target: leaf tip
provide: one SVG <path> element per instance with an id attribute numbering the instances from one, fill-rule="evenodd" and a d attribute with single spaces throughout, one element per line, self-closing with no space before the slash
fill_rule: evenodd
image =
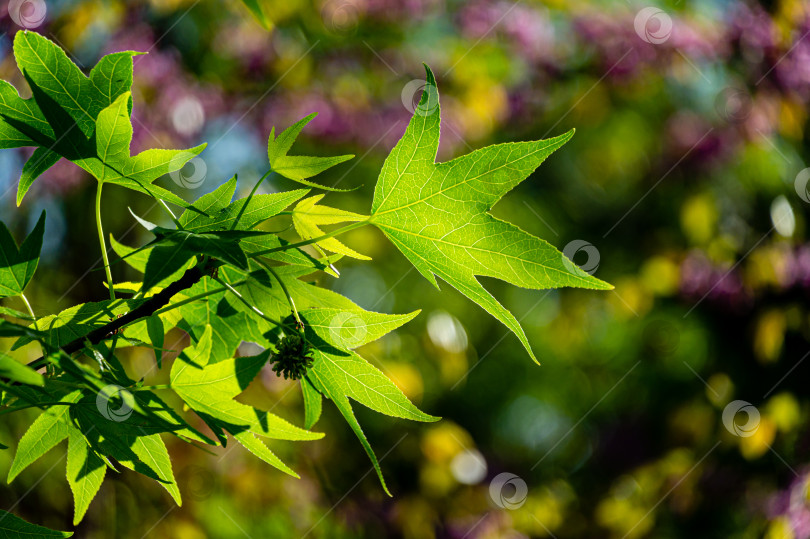
<path id="1" fill-rule="evenodd" d="M 423 62 L 423 66 L 426 72 L 426 82 L 433 85 L 434 86 L 436 86 L 436 81 L 435 76 L 432 70 L 428 64 Z"/>

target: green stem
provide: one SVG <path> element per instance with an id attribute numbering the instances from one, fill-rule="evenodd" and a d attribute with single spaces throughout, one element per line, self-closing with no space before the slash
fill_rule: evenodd
<path id="1" fill-rule="evenodd" d="M 25 295 L 21 292 L 20 296 L 24 303 L 26 307 L 28 312 L 33 319 L 34 329 L 38 331 L 37 318 L 28 300 Z"/>
<path id="2" fill-rule="evenodd" d="M 264 261 L 260 259 L 255 260 L 272 274 L 279 284 L 283 292 L 287 299 L 299 328 L 303 328 L 303 323 L 300 317 L 291 294 L 283 281 L 274 268 Z"/>
<path id="3" fill-rule="evenodd" d="M 302 241 L 260 251 L 249 254 L 249 257 L 254 258 L 276 252 L 288 250 L 316 243 L 362 227 L 369 224 L 370 220 L 368 220 L 353 223 L 335 230 L 331 232 L 318 237 Z"/>
<path id="4" fill-rule="evenodd" d="M 97 187 L 95 211 L 97 228 L 103 261 L 111 300 L 115 300 L 115 296 L 114 285 L 107 253 L 101 218 L 101 199 L 103 182 L 99 181 Z"/>
<path id="5" fill-rule="evenodd" d="M 169 215 L 175 224 L 178 230 L 182 230 L 183 228 L 174 214 L 164 200 L 160 199 L 156 200 L 161 204 L 164 209 Z"/>
<path id="6" fill-rule="evenodd" d="M 250 201 L 255 194 L 258 188 L 269 175 L 273 172 L 271 168 L 259 179 L 252 189 L 250 193 L 246 199 L 246 201 L 240 210 L 230 228 L 230 230 L 235 230 L 237 225 L 248 205 Z"/>

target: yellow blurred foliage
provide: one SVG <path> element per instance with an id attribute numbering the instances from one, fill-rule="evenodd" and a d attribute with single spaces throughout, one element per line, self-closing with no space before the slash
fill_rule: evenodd
<path id="1" fill-rule="evenodd" d="M 776 431 L 776 426 L 774 422 L 767 417 L 762 417 L 758 426 L 750 437 L 740 437 L 740 451 L 744 458 L 751 460 L 761 457 L 768 450 L 774 439 Z"/>
<path id="2" fill-rule="evenodd" d="M 412 401 L 419 402 L 422 396 L 424 387 L 422 377 L 418 369 L 409 364 L 405 363 L 385 362 L 385 373 L 406 396 Z"/>
<path id="3" fill-rule="evenodd" d="M 463 131 L 470 139 L 479 139 L 489 134 L 497 124 L 508 112 L 508 100 L 504 87 L 485 78 L 477 78 L 465 87 L 464 93 L 460 96 L 464 109 L 464 113 L 458 120 L 463 126 Z"/>
<path id="4" fill-rule="evenodd" d="M 654 515 L 647 515 L 645 509 L 634 504 L 629 499 L 612 497 L 601 501 L 597 507 L 595 516 L 598 524 L 611 531 L 614 536 L 623 537 L 641 537 L 651 530 L 655 522 Z"/>
<path id="5" fill-rule="evenodd" d="M 692 444 L 700 444 L 708 439 L 712 432 L 715 424 L 716 412 L 710 407 L 704 403 L 692 402 L 676 410 L 672 415 L 669 422 L 673 433 L 679 441 L 684 438 L 689 440 Z"/>
<path id="6" fill-rule="evenodd" d="M 609 300 L 614 306 L 616 314 L 623 317 L 625 319 L 629 319 L 646 314 L 653 307 L 653 299 L 651 294 L 647 290 L 643 283 L 631 277 L 623 277 L 613 281 L 615 288 L 614 293 L 609 296 Z"/>
<path id="7" fill-rule="evenodd" d="M 702 245 L 706 243 L 714 237 L 718 216 L 716 205 L 713 197 L 707 193 L 701 193 L 690 197 L 684 203 L 681 208 L 680 220 L 682 229 L 689 240 L 694 244 Z"/>
<path id="8" fill-rule="evenodd" d="M 405 539 L 431 539 L 435 537 L 435 522 L 437 518 L 436 512 L 433 506 L 426 499 L 414 497 L 410 497 L 397 502 L 394 514 L 394 518 L 398 524 Z"/>
<path id="9" fill-rule="evenodd" d="M 779 130 L 782 135 L 789 138 L 800 140 L 803 136 L 804 130 L 803 128 L 807 120 L 807 111 L 803 104 L 792 100 L 785 99 L 781 103 L 781 108 L 779 118 Z"/>
<path id="10" fill-rule="evenodd" d="M 84 2 L 77 4 L 76 8 L 72 10 L 66 18 L 66 22 L 60 33 L 62 41 L 68 49 L 75 47 L 82 42 L 90 30 L 100 27 L 113 28 L 117 26 L 124 14 L 124 10 L 122 4 L 118 2 L 102 2 L 97 0 L 92 2 Z"/>
<path id="11" fill-rule="evenodd" d="M 433 498 L 442 498 L 449 494 L 457 485 L 457 484 L 448 466 L 434 463 L 428 463 L 420 469 L 419 476 L 421 491 L 427 496 Z"/>
<path id="12" fill-rule="evenodd" d="M 789 432 L 795 429 L 801 423 L 801 412 L 799 404 L 795 397 L 791 393 L 784 392 L 774 396 L 765 404 L 764 411 L 767 416 L 775 425 L 777 429 L 783 432 Z"/>
<path id="13" fill-rule="evenodd" d="M 790 264 L 789 253 L 787 246 L 783 244 L 766 246 L 752 252 L 748 259 L 745 272 L 747 283 L 751 286 L 756 288 L 768 286 L 779 286 L 786 281 L 791 270 Z"/>
<path id="14" fill-rule="evenodd" d="M 731 400 L 734 389 L 734 385 L 729 376 L 724 373 L 716 373 L 709 377 L 707 381 L 706 396 L 715 406 L 719 407 L 723 406 Z"/>
<path id="15" fill-rule="evenodd" d="M 450 421 L 445 420 L 438 424 L 427 429 L 423 435 L 421 443 L 422 452 L 429 461 L 441 463 L 447 463 L 462 450 L 475 447 L 469 433 L 461 427 Z"/>
<path id="16" fill-rule="evenodd" d="M 764 539 L 794 539 L 794 534 L 789 521 L 786 517 L 778 517 L 770 523 L 764 536 Z"/>
<path id="17" fill-rule="evenodd" d="M 754 351 L 756 356 L 761 362 L 768 363 L 772 363 L 778 359 L 782 349 L 787 324 L 784 312 L 774 309 L 766 312 L 759 316 L 755 324 L 754 339 Z"/>
<path id="18" fill-rule="evenodd" d="M 173 537 L 177 539 L 206 539 L 207 535 L 195 524 L 186 520 L 177 520 L 173 522 L 173 526 L 171 532 Z"/>
<path id="19" fill-rule="evenodd" d="M 680 276 L 679 266 L 666 256 L 655 256 L 646 260 L 641 269 L 641 281 L 646 289 L 654 294 L 664 296 L 669 296 L 677 292 L 679 286 Z"/>
<path id="20" fill-rule="evenodd" d="M 530 494 L 525 503 L 520 509 L 511 513 L 516 529 L 533 537 L 543 537 L 550 536 L 564 524 L 568 508 L 575 498 L 575 494 L 571 486 L 566 481 L 558 480 L 549 485 L 537 489 Z"/>
<path id="21" fill-rule="evenodd" d="M 278 83 L 287 88 L 298 88 L 306 86 L 311 79 L 314 61 L 310 55 L 304 55 L 304 50 L 299 50 L 297 46 L 289 49 L 285 48 L 280 48 L 278 57 L 273 66 L 274 71 L 278 79 Z"/>
<path id="22" fill-rule="evenodd" d="M 340 108 L 346 110 L 361 110 L 367 108 L 369 104 L 369 87 L 355 76 L 349 73 L 340 76 L 331 88 L 333 98 Z"/>

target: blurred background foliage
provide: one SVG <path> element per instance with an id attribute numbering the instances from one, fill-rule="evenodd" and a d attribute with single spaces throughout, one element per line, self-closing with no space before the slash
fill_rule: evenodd
<path id="1" fill-rule="evenodd" d="M 548 137 L 576 126 L 576 137 L 493 210 L 562 249 L 577 239 L 593 244 L 574 258 L 617 286 L 614 292 L 530 291 L 485 282 L 521 320 L 542 363 L 538 368 L 502 326 L 447 286 L 437 293 L 376 231 L 361 229 L 346 241 L 375 258 L 373 265 L 341 260 L 341 278 L 321 280 L 373 311 L 424 311 L 413 323 L 363 350 L 420 408 L 445 420 L 427 427 L 358 411 L 395 496 L 385 497 L 358 442 L 331 408 L 318 426 L 328 435 L 317 443 L 273 446 L 303 477 L 291 480 L 233 446 L 210 454 L 167 439 L 186 502 L 178 509 L 161 489 L 130 472 L 108 478 L 77 534 L 81 537 L 470 537 L 809 537 L 810 394 L 807 390 L 810 268 L 807 180 L 798 174 L 807 166 L 810 82 L 810 3 L 800 0 L 683 0 L 659 3 L 672 25 L 636 28 L 642 3 L 599 0 L 264 0 L 265 30 L 237 0 L 47 0 L 47 18 L 39 31 L 62 45 L 79 65 L 90 66 L 104 53 L 130 49 L 149 53 L 135 58 L 135 147 L 186 147 L 206 140 L 204 184 L 194 191 L 162 181 L 191 200 L 237 173 L 243 195 L 266 168 L 265 143 L 271 126 L 284 127 L 312 111 L 321 113 L 305 132 L 296 152 L 323 155 L 354 152 L 358 157 L 320 179 L 324 184 L 360 188 L 352 193 L 327 195 L 329 204 L 367 213 L 379 166 L 406 126 L 426 63 L 437 73 L 443 106 L 442 161 L 490 143 Z M 43 207 L 49 210 L 44 258 L 29 295 L 38 314 L 105 297 L 91 215 L 92 181 L 71 164 L 59 163 L 16 210 L 13 195 L 25 152 L 0 153 L 0 215 L 19 235 L 30 228 Z M 63 451 L 54 451 L 0 493 L 3 508 L 54 528 L 69 529 L 72 501 L 63 473 Z M 146 241 L 124 208 L 161 220 L 148 200 L 112 188 L 105 192 L 105 229 L 130 246 Z M 303 404 L 297 386 L 267 371 L 246 397 L 300 423 Z M 721 412 L 735 398 L 750 402 L 761 413 L 757 427 L 739 437 L 723 425 Z M 24 88 L 10 49 L 15 26 L 2 6 L 0 76 Z M 490 480 L 502 472 L 513 473 L 529 487 L 525 503 L 514 509 L 500 507 L 519 492 L 490 492 Z M 16 414 L 0 422 L 0 442 L 13 445 L 32 418 Z M 155 361 L 150 351 L 134 348 L 127 356 L 132 373 L 147 373 Z M 294 185 L 275 176 L 266 189 L 288 190 Z M 11 450 L 0 451 L 0 474 L 9 469 Z M 114 265 L 116 280 L 127 279 L 127 268 Z M 183 345 L 180 332 L 166 341 Z"/>

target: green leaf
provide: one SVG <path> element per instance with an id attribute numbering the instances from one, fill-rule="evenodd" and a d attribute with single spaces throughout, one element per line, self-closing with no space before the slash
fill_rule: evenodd
<path id="1" fill-rule="evenodd" d="M 282 461 L 258 438 L 252 433 L 248 431 L 243 431 L 234 435 L 234 439 L 256 456 L 272 466 L 296 478 L 300 478 L 300 476 L 290 468 Z"/>
<path id="2" fill-rule="evenodd" d="M 177 195 L 152 183 L 162 175 L 179 170 L 191 159 L 202 151 L 204 145 L 186 150 L 147 150 L 135 156 L 128 155 L 132 132 L 130 118 L 132 101 L 129 92 L 132 82 L 132 51 L 105 56 L 87 78 L 56 44 L 33 32 L 18 32 L 15 38 L 14 49 L 19 67 L 28 81 L 34 96 L 34 100 L 21 100 L 15 89 L 6 83 L 0 84 L 0 115 L 3 119 L 0 141 L 10 148 L 17 144 L 20 134 L 29 141 L 23 145 L 37 145 L 70 160 L 103 182 L 114 183 L 187 208 L 188 204 Z M 18 204 L 36 177 L 46 169 L 46 165 L 55 163 L 55 158 L 47 153 L 47 159 L 34 161 L 23 176 L 18 193 Z"/>
<path id="3" fill-rule="evenodd" d="M 74 340 L 85 336 L 92 331 L 107 324 L 113 319 L 132 310 L 145 300 L 118 299 L 80 304 L 64 310 L 57 314 L 40 318 L 37 326 L 47 334 L 45 342 L 54 348 L 59 348 Z M 31 342 L 31 338 L 23 337 L 14 344 L 14 349 Z"/>
<path id="4" fill-rule="evenodd" d="M 94 121 L 100 111 L 107 104 L 96 87 L 67 56 L 60 47 L 35 32 L 17 32 L 14 41 L 14 52 L 19 69 L 68 113 L 86 137 L 90 137 L 94 129 Z"/>
<path id="5" fill-rule="evenodd" d="M 1 352 L 0 353 L 0 378 L 7 379 L 13 382 L 43 387 L 45 382 L 41 374 Z"/>
<path id="6" fill-rule="evenodd" d="M 331 400 L 343 416 L 357 437 L 372 463 L 373 467 L 384 490 L 389 496 L 392 496 L 387 486 L 378 460 L 375 453 L 355 416 L 348 398 L 338 392 L 331 392 L 327 386 L 323 386 L 316 380 L 315 387 Z"/>
<path id="7" fill-rule="evenodd" d="M 93 450 L 100 454 L 110 456 L 124 466 L 159 482 L 180 506 L 181 502 L 180 493 L 174 478 L 168 453 L 159 433 L 168 432 L 171 427 L 136 413 L 125 417 L 111 419 L 100 412 L 96 394 L 89 394 L 81 399 L 77 404 L 71 407 L 71 417 Z"/>
<path id="8" fill-rule="evenodd" d="M 55 133 L 34 99 L 22 99 L 14 86 L 4 80 L 0 80 L 0 115 L 5 119 L 16 120 L 17 126 L 21 123 L 31 129 L 27 133 L 39 133 L 50 139 L 55 139 Z M 30 138 L 30 136 L 20 134 L 27 139 L 28 143 L 20 145 L 25 146 L 32 146 L 37 144 Z"/>
<path id="9" fill-rule="evenodd" d="M 105 106 L 111 104 L 122 94 L 129 91 L 133 82 L 133 57 L 144 53 L 130 51 L 122 51 L 103 56 L 91 71 L 89 77 L 105 101 Z"/>
<path id="10" fill-rule="evenodd" d="M 29 428 L 19 441 L 14 460 L 10 468 L 7 481 L 10 483 L 21 472 L 31 464 L 44 455 L 68 436 L 70 404 L 78 402 L 81 396 L 81 390 L 75 390 L 61 398 L 59 401 L 66 404 L 52 406 L 40 415 Z"/>
<path id="11" fill-rule="evenodd" d="M 240 246 L 238 240 L 251 235 L 267 234 L 262 232 L 238 231 L 227 231 L 196 233 L 183 230 L 169 230 L 157 227 L 151 231 L 156 234 L 158 241 L 149 254 L 145 268 L 143 282 L 143 289 L 148 290 L 157 284 L 187 265 L 190 260 L 198 255 L 207 255 L 218 260 L 247 270 L 248 262 L 245 252 Z"/>
<path id="12" fill-rule="evenodd" d="M 36 143 L 9 123 L 0 112 L 0 149 L 10 149 L 28 146 L 36 146 Z"/>
<path id="13" fill-rule="evenodd" d="M 316 389 L 333 402 L 357 436 L 372 462 L 383 488 L 390 495 L 376 457 L 352 410 L 349 398 L 357 401 L 371 409 L 390 416 L 420 421 L 436 421 L 440 419 L 424 413 L 417 409 L 391 380 L 351 349 L 372 341 L 412 319 L 418 312 L 407 315 L 386 315 L 362 310 L 317 309 L 301 311 L 301 315 L 305 322 L 307 340 L 314 346 L 314 364 L 305 377 Z M 307 423 L 312 419 L 317 420 L 316 410 L 313 410 Z"/>
<path id="14" fill-rule="evenodd" d="M 199 343 L 190 354 L 181 354 L 172 366 L 171 375 L 171 386 L 184 401 L 208 423 L 235 435 L 247 431 L 267 437 L 286 440 L 313 440 L 321 438 L 323 434 L 310 432 L 295 426 L 275 415 L 232 400 L 245 389 L 266 363 L 270 352 L 266 351 L 257 356 L 234 358 L 207 365 L 204 351 L 210 346 L 211 329 L 207 328 Z"/>
<path id="15" fill-rule="evenodd" d="M 19 181 L 16 202 L 19 207 L 28 190 L 35 180 L 43 173 L 58 162 L 61 156 L 47 148 L 39 147 L 34 152 L 23 167 Z"/>
<path id="16" fill-rule="evenodd" d="M 246 276 L 234 268 L 228 267 L 220 268 L 220 277 L 236 287 L 246 301 L 272 319 L 281 320 L 290 315 L 290 307 L 285 294 L 275 277 L 251 261 L 251 272 Z M 298 278 L 312 273 L 312 268 L 304 265 L 300 266 L 287 265 L 275 268 L 275 272 L 284 282 L 298 310 L 321 308 L 331 308 L 352 311 L 361 309 L 348 299 L 332 291 L 301 280 Z M 276 327 L 256 316 L 254 312 L 246 307 L 240 302 L 236 302 L 233 307 L 252 317 L 262 333 L 272 330 Z M 207 312 L 213 318 L 217 309 L 209 308 Z M 238 283 L 247 280 L 242 285 Z"/>
<path id="17" fill-rule="evenodd" d="M 177 325 L 196 338 L 205 330 L 205 324 L 212 326 L 213 336 L 212 362 L 217 362 L 232 357 L 240 344 L 244 341 L 263 343 L 264 339 L 255 319 L 244 312 L 236 311 L 227 300 L 223 299 L 216 303 L 211 299 L 203 305 L 199 305 L 200 302 L 194 302 L 200 306 L 196 311 L 196 324 L 191 324 L 189 314 L 191 308 L 181 311 L 185 318 Z"/>
<path id="18" fill-rule="evenodd" d="M 239 221 L 236 230 L 246 231 L 251 229 L 263 221 L 275 216 L 290 205 L 307 194 L 309 190 L 295 190 L 281 193 L 255 195 L 249 199 L 249 203 L 247 198 L 240 199 L 235 201 L 216 213 L 208 212 L 210 217 L 201 217 L 184 226 L 186 230 L 198 232 L 229 230 L 239 215 Z"/>
<path id="19" fill-rule="evenodd" d="M 110 240 L 111 246 L 124 262 L 138 271 L 144 273 L 152 251 L 156 246 L 155 244 L 149 245 L 136 249 L 117 242 L 111 235 Z M 180 267 L 180 268 L 159 282 L 156 286 L 175 281 L 181 277 L 184 272 L 191 264 Z M 139 282 L 138 289 L 142 288 Z"/>
<path id="20" fill-rule="evenodd" d="M 315 389 L 306 376 L 300 382 L 305 408 L 305 428 L 310 429 L 316 424 L 320 417 L 322 412 L 322 395 Z"/>
<path id="21" fill-rule="evenodd" d="M 164 344 L 165 330 L 163 322 L 159 316 L 155 315 L 152 315 L 146 318 L 146 326 L 150 342 L 155 348 L 155 356 L 157 365 L 160 370 L 162 367 L 162 351 Z"/>
<path id="22" fill-rule="evenodd" d="M 440 132 L 439 96 L 433 73 L 426 67 L 427 83 L 418 107 L 404 135 L 385 161 L 375 190 L 371 220 L 427 279 L 437 286 L 434 275 L 440 277 L 485 309 L 515 333 L 531 356 L 536 359 L 518 320 L 479 283 L 477 276 L 493 277 L 524 288 L 543 289 L 567 286 L 610 290 L 610 285 L 584 272 L 548 243 L 490 215 L 489 210 L 501 197 L 532 173 L 545 158 L 571 138 L 573 131 L 549 140 L 493 145 L 444 163 L 435 164 Z"/>
<path id="23" fill-rule="evenodd" d="M 105 163 L 112 163 L 129 158 L 130 146 L 133 134 L 132 126 L 129 120 L 128 103 L 131 97 L 129 92 L 124 92 L 112 104 L 102 110 L 98 115 L 96 129 L 96 149 L 98 158 Z M 103 176 L 99 181 L 106 181 Z"/>
<path id="24" fill-rule="evenodd" d="M 27 320 L 33 320 L 29 314 L 19 311 L 15 309 L 0 305 L 0 315 L 5 315 L 20 319 Z"/>
<path id="25" fill-rule="evenodd" d="M 236 310 L 225 298 L 225 291 L 220 291 L 178 308 L 182 320 L 178 325 L 189 333 L 199 342 L 210 325 L 212 333 L 211 363 L 216 362 L 233 357 L 234 352 L 243 340 L 262 341 L 261 333 L 254 318 L 249 316 L 246 312 Z M 208 278 L 204 278 L 186 292 L 190 296 L 207 293 L 215 290 L 221 290 L 222 286 Z"/>
<path id="26" fill-rule="evenodd" d="M 366 311 L 344 311 L 332 309 L 306 310 L 300 313 L 305 322 L 308 339 L 315 344 L 314 363 L 308 374 L 311 380 L 318 386 L 329 388 L 332 394 L 339 393 L 347 396 L 378 412 L 395 417 L 420 421 L 435 421 L 439 419 L 419 411 L 391 381 L 378 369 L 351 350 L 376 339 L 414 318 L 418 312 L 407 315 L 388 315 Z"/>
<path id="27" fill-rule="evenodd" d="M 246 253 L 250 254 L 258 252 L 263 252 L 273 249 L 278 249 L 277 251 L 269 253 L 264 253 L 264 257 L 288 264 L 309 268 L 313 270 L 322 270 L 336 277 L 339 276 L 328 266 L 341 258 L 344 255 L 332 255 L 328 257 L 317 259 L 308 253 L 299 248 L 288 248 L 290 242 L 271 234 L 248 238 L 243 239 L 240 244 Z"/>
<path id="28" fill-rule="evenodd" d="M 78 525 L 83 518 L 91 502 L 100 488 L 106 473 L 106 464 L 91 448 L 81 432 L 73 427 L 69 427 L 69 433 L 66 472 L 66 476 L 74 498 L 74 511 L 73 526 Z"/>
<path id="29" fill-rule="evenodd" d="M 312 113 L 289 127 L 276 138 L 274 127 L 271 131 L 268 141 L 268 158 L 273 171 L 289 179 L 308 186 L 329 191 L 346 192 L 354 189 L 340 189 L 326 186 L 305 180 L 350 159 L 355 155 L 348 155 L 329 157 L 299 156 L 287 156 L 288 152 L 297 138 L 304 126 L 317 116 L 317 113 Z"/>
<path id="30" fill-rule="evenodd" d="M 133 393 L 134 399 L 142 409 L 146 409 L 156 421 L 159 424 L 163 424 L 172 434 L 188 441 L 194 441 L 210 445 L 216 445 L 216 442 L 201 433 L 196 429 L 192 427 L 172 408 L 152 391 L 138 391 Z"/>
<path id="31" fill-rule="evenodd" d="M 88 155 L 74 162 L 92 174 L 100 181 L 114 183 L 134 189 L 185 207 L 191 207 L 183 199 L 151 183 L 165 174 L 179 170 L 205 148 L 205 144 L 186 150 L 147 150 L 134 156 L 130 156 L 130 146 L 133 132 L 129 114 L 129 105 L 131 98 L 129 92 L 124 92 L 111 104 L 99 112 L 96 124 L 96 145 L 94 155 Z"/>
<path id="32" fill-rule="evenodd" d="M 140 459 L 143 462 L 158 474 L 161 484 L 173 498 L 178 505 L 182 505 L 181 494 L 173 474 L 170 457 L 164 443 L 159 434 L 154 434 L 147 436 L 137 436 L 132 446 L 133 451 Z"/>
<path id="33" fill-rule="evenodd" d="M 54 530 L 27 522 L 13 514 L 0 509 L 0 539 L 17 539 L 25 537 L 31 537 L 43 539 L 60 538 L 72 537 L 73 533 Z"/>
<path id="34" fill-rule="evenodd" d="M 296 205 L 292 217 L 296 232 L 305 240 L 316 238 L 325 234 L 318 226 L 322 225 L 328 225 L 346 222 L 355 222 L 368 220 L 368 216 L 324 206 L 316 205 L 325 195 L 317 195 L 303 200 Z M 337 239 L 333 237 L 318 241 L 316 245 L 328 251 L 363 260 L 370 260 L 370 258 L 357 252 L 346 246 Z"/>
<path id="35" fill-rule="evenodd" d="M 0 319 L 0 337 L 19 337 L 27 339 L 27 342 L 39 339 L 46 337 L 44 333 L 34 329 L 33 327 L 17 324 L 4 319 Z"/>
<path id="36" fill-rule="evenodd" d="M 178 220 L 183 229 L 191 231 L 203 230 L 212 217 L 225 208 L 230 202 L 234 195 L 237 183 L 237 179 L 235 175 L 228 181 L 221 185 L 213 191 L 202 196 L 195 201 L 194 206 L 201 212 L 188 211 L 184 211 Z"/>
<path id="37" fill-rule="evenodd" d="M 45 217 L 45 211 L 43 211 L 32 232 L 28 235 L 19 249 L 9 230 L 1 220 L 0 223 L 0 297 L 13 296 L 21 294 L 33 276 L 37 267 L 44 233 Z"/>
<path id="38" fill-rule="evenodd" d="M 419 421 L 438 421 L 438 417 L 428 415 L 420 411 L 413 405 L 396 385 L 378 369 L 354 352 L 343 352 L 318 349 L 314 354 L 315 362 L 308 374 L 318 389 L 328 388 L 330 394 L 341 393 L 376 411 L 390 416 Z"/>
<path id="39" fill-rule="evenodd" d="M 301 156 L 283 156 L 278 158 L 273 165 L 273 170 L 279 174 L 287 178 L 308 186 L 330 191 L 336 191 L 341 192 L 350 191 L 353 189 L 341 189 L 325 186 L 306 180 L 336 165 L 352 159 L 355 155 L 343 155 L 345 156 L 325 157 Z"/>

